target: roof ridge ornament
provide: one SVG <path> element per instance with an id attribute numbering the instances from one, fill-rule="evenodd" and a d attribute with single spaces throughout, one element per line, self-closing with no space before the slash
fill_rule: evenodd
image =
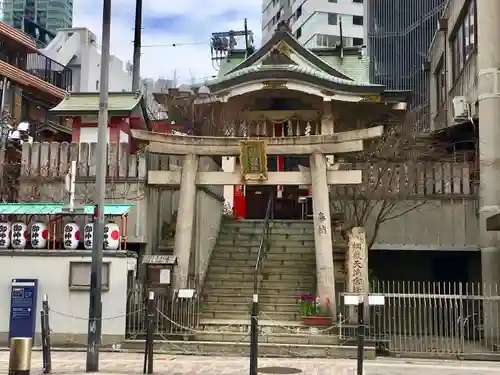
<path id="1" fill-rule="evenodd" d="M 283 20 L 279 22 L 276 29 L 276 32 L 286 32 L 291 34 L 292 32 L 291 28 L 289 24 L 289 21 L 285 20 Z"/>

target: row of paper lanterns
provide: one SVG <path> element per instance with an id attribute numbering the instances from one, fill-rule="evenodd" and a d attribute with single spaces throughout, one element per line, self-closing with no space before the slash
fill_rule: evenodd
<path id="1" fill-rule="evenodd" d="M 10 248 L 17 249 L 25 249 L 28 243 L 28 238 L 32 248 L 37 249 L 43 249 L 47 247 L 49 235 L 48 227 L 45 223 L 39 222 L 34 223 L 31 227 L 30 236 L 28 232 L 28 226 L 22 222 L 10 223 L 4 222 L 0 224 L 0 249 L 6 249 Z M 93 236 L 94 232 L 93 223 L 85 224 L 83 231 L 83 238 L 81 238 L 80 227 L 74 223 L 67 223 L 63 229 L 62 242 L 64 249 L 72 250 L 77 249 L 82 240 L 84 248 L 90 250 L 93 248 Z M 109 223 L 105 225 L 104 234 L 104 242 L 103 247 L 107 250 L 118 250 L 120 243 L 120 227 L 115 223 Z"/>

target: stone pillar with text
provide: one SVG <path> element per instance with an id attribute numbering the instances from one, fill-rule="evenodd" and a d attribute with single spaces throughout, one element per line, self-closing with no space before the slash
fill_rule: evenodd
<path id="1" fill-rule="evenodd" d="M 196 177 L 198 169 L 199 159 L 199 155 L 189 154 L 184 156 L 181 174 L 181 180 L 178 209 L 174 246 L 174 254 L 177 258 L 178 263 L 174 270 L 173 281 L 174 279 L 174 288 L 179 289 L 186 288 L 189 275 L 190 258 L 192 246 L 196 200 Z"/>
<path id="2" fill-rule="evenodd" d="M 330 308 L 334 318 L 336 315 L 335 284 L 331 226 L 331 222 L 329 198 L 327 179 L 327 164 L 325 155 L 318 153 L 310 155 L 310 167 L 312 183 L 313 211 L 313 217 L 315 246 L 317 281 L 317 292 L 319 296 L 321 305 L 326 306 L 330 303 Z"/>

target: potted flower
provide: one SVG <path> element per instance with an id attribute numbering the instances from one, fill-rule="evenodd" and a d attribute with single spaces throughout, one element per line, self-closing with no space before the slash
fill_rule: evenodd
<path id="1" fill-rule="evenodd" d="M 319 296 L 315 296 L 310 293 L 300 296 L 299 300 L 300 312 L 302 319 L 303 324 L 310 326 L 317 326 L 328 327 L 332 325 L 332 321 L 330 301 L 328 298 L 327 301 L 326 306 L 321 306 L 319 302 Z"/>

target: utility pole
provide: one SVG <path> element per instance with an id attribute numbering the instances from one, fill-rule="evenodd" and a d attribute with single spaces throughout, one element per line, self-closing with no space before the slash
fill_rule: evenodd
<path id="1" fill-rule="evenodd" d="M 142 27 L 142 14 L 143 0 L 136 0 L 135 19 L 134 41 L 133 60 L 133 70 L 132 91 L 136 92 L 140 90 L 140 69 L 141 49 Z"/>
<path id="2" fill-rule="evenodd" d="M 100 91 L 98 125 L 97 157 L 96 159 L 100 161 L 97 165 L 96 175 L 97 211 L 94 218 L 94 237 L 92 253 L 89 305 L 88 336 L 86 366 L 86 372 L 95 372 L 99 371 L 99 355 L 101 336 L 102 310 L 102 303 L 101 299 L 102 289 L 102 267 L 104 232 L 104 215 L 106 180 L 106 175 L 108 135 L 108 113 L 109 79 L 110 42 L 111 26 L 111 0 L 103 0 L 103 13 L 101 53 Z"/>
<path id="3" fill-rule="evenodd" d="M 6 104 L 6 100 L 7 92 L 8 81 L 5 76 L 2 82 L 2 90 L 0 102 L 0 165 L 0 201 L 3 201 L 4 195 L 4 187 L 5 183 L 4 168 L 6 149 L 8 138 L 8 126 L 6 117 L 4 109 Z"/>

